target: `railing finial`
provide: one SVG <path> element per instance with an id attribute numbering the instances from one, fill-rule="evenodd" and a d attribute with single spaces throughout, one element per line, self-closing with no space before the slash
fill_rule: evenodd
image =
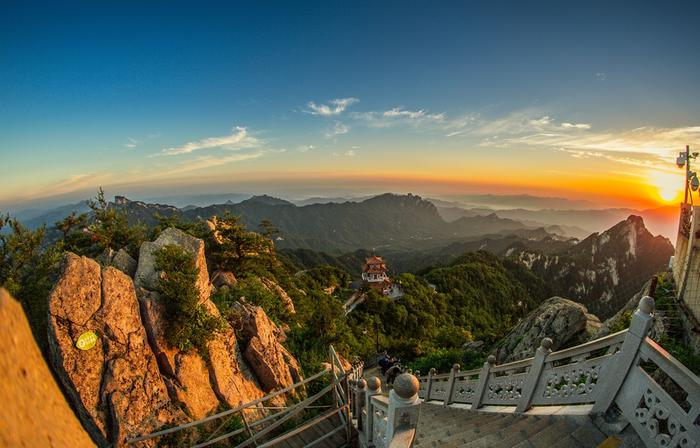
<path id="1" fill-rule="evenodd" d="M 649 296 L 645 296 L 640 299 L 639 304 L 639 310 L 644 313 L 646 314 L 650 314 L 654 312 L 655 306 L 655 299 Z"/>
<path id="2" fill-rule="evenodd" d="M 496 357 L 493 355 L 489 355 L 487 359 L 487 363 L 491 365 L 494 365 L 496 362 Z"/>
<path id="3" fill-rule="evenodd" d="M 413 399 L 417 395 L 420 385 L 418 379 L 414 375 L 407 373 L 402 373 L 394 380 L 393 389 L 396 394 L 401 398 L 406 400 Z"/>
<path id="4" fill-rule="evenodd" d="M 380 390 L 381 388 L 381 380 L 376 376 L 371 376 L 367 381 L 367 385 L 370 390 L 375 391 Z"/>
<path id="5" fill-rule="evenodd" d="M 543 349 L 548 350 L 550 350 L 551 349 L 553 345 L 553 340 L 550 338 L 547 337 L 543 338 L 540 345 Z"/>

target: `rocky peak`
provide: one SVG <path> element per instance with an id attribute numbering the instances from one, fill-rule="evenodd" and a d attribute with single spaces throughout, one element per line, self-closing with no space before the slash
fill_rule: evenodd
<path id="1" fill-rule="evenodd" d="M 514 254 L 519 260 L 534 272 L 549 281 L 556 293 L 569 297 L 584 304 L 595 313 L 603 318 L 611 316 L 653 275 L 665 269 L 674 250 L 670 240 L 661 236 L 654 236 L 647 230 L 641 217 L 632 215 L 602 233 L 595 233 L 575 245 L 551 254 L 545 254 L 530 250 L 524 250 Z"/>

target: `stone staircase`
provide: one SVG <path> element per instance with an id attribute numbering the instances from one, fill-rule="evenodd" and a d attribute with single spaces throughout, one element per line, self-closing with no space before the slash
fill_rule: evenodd
<path id="1" fill-rule="evenodd" d="M 348 446 L 348 441 L 346 435 L 344 424 L 340 418 L 337 416 L 321 421 L 302 430 L 302 431 L 287 439 L 278 441 L 272 441 L 268 446 L 287 448 L 303 448 L 307 447 L 324 448 L 340 448 Z"/>
<path id="2" fill-rule="evenodd" d="M 351 411 L 357 428 L 359 445 L 363 448 L 458 447 L 560 447 L 627 448 L 700 447 L 700 379 L 654 341 L 647 336 L 654 322 L 654 299 L 645 295 L 632 316 L 629 328 L 571 348 L 552 352 L 552 339 L 543 338 L 533 357 L 498 365 L 494 356 L 490 356 L 482 368 L 462 372 L 456 363 L 449 372 L 439 373 L 432 368 L 427 375 L 403 373 L 397 377 L 387 397 L 378 377 L 356 379 L 362 372 L 362 366 L 351 373 Z"/>
<path id="3" fill-rule="evenodd" d="M 542 447 L 555 448 L 597 447 L 606 440 L 606 435 L 601 432 L 587 415 L 524 415 L 479 411 L 427 403 L 421 404 L 416 434 L 413 447 L 458 447 L 481 448 L 537 448 Z"/>

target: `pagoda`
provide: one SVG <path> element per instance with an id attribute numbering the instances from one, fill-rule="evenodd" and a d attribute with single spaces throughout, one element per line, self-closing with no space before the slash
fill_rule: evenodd
<path id="1" fill-rule="evenodd" d="M 390 293 L 392 285 L 391 281 L 387 274 L 388 270 L 386 264 L 382 258 L 378 256 L 373 256 L 366 259 L 362 273 L 362 280 L 370 287 L 380 292 L 384 295 L 388 295 Z"/>

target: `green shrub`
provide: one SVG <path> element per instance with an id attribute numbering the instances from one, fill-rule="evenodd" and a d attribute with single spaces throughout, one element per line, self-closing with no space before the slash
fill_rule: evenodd
<path id="1" fill-rule="evenodd" d="M 48 297 L 56 277 L 62 252 L 55 245 L 47 245 L 45 226 L 35 230 L 31 230 L 8 216 L 0 216 L 0 285 L 8 290 L 23 306 L 36 341 L 41 349 L 46 352 L 47 348 L 48 302 Z"/>
<path id="2" fill-rule="evenodd" d="M 431 368 L 435 368 L 440 373 L 448 373 L 454 364 L 459 364 L 462 371 L 470 370 L 478 368 L 482 366 L 485 359 L 485 355 L 471 351 L 466 351 L 460 348 L 439 348 L 430 352 L 424 356 L 415 360 L 410 366 L 415 370 L 419 370 L 422 375 L 428 373 Z"/>
<path id="3" fill-rule="evenodd" d="M 199 271 L 195 264 L 193 257 L 181 248 L 173 245 L 167 245 L 155 252 L 156 268 L 163 273 L 159 281 L 158 290 L 165 305 L 167 322 L 165 332 L 166 341 L 172 346 L 183 350 L 196 349 L 203 357 L 208 355 L 206 347 L 216 332 L 222 330 L 223 322 L 221 318 L 210 315 L 199 301 L 200 295 L 196 283 Z"/>
<path id="4" fill-rule="evenodd" d="M 612 334 L 613 333 L 624 330 L 629 328 L 631 322 L 632 312 L 630 311 L 626 311 L 621 314 L 619 318 L 612 324 L 610 329 Z"/>

